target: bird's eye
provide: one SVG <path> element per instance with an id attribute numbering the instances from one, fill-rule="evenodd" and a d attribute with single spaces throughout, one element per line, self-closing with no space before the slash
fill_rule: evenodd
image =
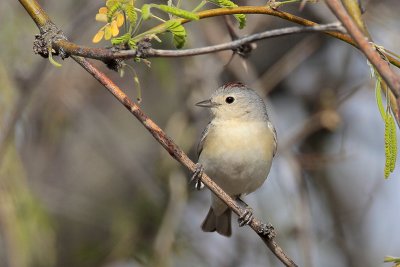
<path id="1" fill-rule="evenodd" d="M 233 103 L 235 99 L 233 98 L 235 97 L 228 96 L 225 100 L 225 102 L 229 104 Z"/>

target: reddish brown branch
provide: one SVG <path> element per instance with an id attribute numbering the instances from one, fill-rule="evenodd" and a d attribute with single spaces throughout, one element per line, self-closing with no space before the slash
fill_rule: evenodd
<path id="1" fill-rule="evenodd" d="M 122 103 L 144 126 L 153 136 L 169 153 L 172 157 L 193 172 L 195 171 L 196 165 L 162 130 L 159 126 L 152 121 L 140 108 L 139 106 L 129 99 L 127 95 L 104 74 L 97 69 L 84 58 L 73 56 L 73 59 L 78 63 L 105 87 L 116 97 L 118 101 Z M 264 224 L 256 218 L 254 218 L 249 225 L 259 236 L 281 262 L 287 266 L 293 267 L 297 266 L 286 254 L 273 238 L 269 238 L 265 235 L 261 234 Z M 239 216 L 244 214 L 244 210 L 209 177 L 205 174 L 202 174 L 201 180 L 207 187 L 228 205 L 231 210 Z"/>
<path id="2" fill-rule="evenodd" d="M 396 98 L 397 105 L 400 106 L 400 77 L 393 72 L 390 68 L 390 66 L 387 61 L 384 60 L 374 46 L 369 42 L 368 37 L 365 36 L 347 12 L 345 8 L 339 0 L 326 0 L 326 4 L 328 5 L 331 10 L 342 23 L 359 48 L 373 65 L 388 85 L 391 91 Z M 400 117 L 400 114 L 396 114 L 396 118 Z"/>

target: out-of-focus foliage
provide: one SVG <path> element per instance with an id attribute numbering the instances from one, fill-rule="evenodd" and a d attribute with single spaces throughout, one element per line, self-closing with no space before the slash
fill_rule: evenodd
<path id="1" fill-rule="evenodd" d="M 15 145 L 14 138 L 6 140 L 2 148 L 0 159 L 0 224 L 2 231 L 2 239 L 6 253 L 9 257 L 1 259 L 1 265 L 14 267 L 41 266 L 54 266 L 56 254 L 55 247 L 55 238 L 53 226 L 46 211 L 44 210 L 41 202 L 30 188 L 26 178 L 26 174 L 25 169 Z M 6 69 L 0 63 L 0 86 L 1 90 L 0 107 L 0 125 L 6 125 L 8 120 L 13 116 L 14 108 L 17 103 L 19 95 L 17 89 L 10 79 Z"/>

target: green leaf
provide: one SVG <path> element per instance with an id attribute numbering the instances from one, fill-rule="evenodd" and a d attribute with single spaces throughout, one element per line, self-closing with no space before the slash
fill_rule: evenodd
<path id="1" fill-rule="evenodd" d="M 129 47 L 132 49 L 136 49 L 137 47 L 137 43 L 134 39 L 130 39 L 128 42 Z"/>
<path id="2" fill-rule="evenodd" d="M 246 16 L 243 14 L 235 14 L 234 17 L 238 20 L 239 24 L 239 28 L 242 29 L 246 26 Z"/>
<path id="3" fill-rule="evenodd" d="M 107 0 L 106 3 L 107 8 L 109 9 L 116 4 L 120 2 L 117 0 Z"/>
<path id="4" fill-rule="evenodd" d="M 185 43 L 186 39 L 186 37 L 177 35 L 173 35 L 173 42 L 175 47 L 179 49 L 183 47 Z"/>
<path id="5" fill-rule="evenodd" d="M 159 5 L 153 4 L 150 6 L 161 10 L 167 13 L 174 15 L 178 17 L 187 19 L 192 20 L 198 20 L 199 18 L 199 16 L 195 13 L 191 12 L 178 8 L 170 6 L 164 5 Z"/>
<path id="6" fill-rule="evenodd" d="M 137 14 L 136 12 L 133 4 L 127 4 L 125 7 L 125 12 L 128 19 L 131 25 L 135 25 L 137 20 Z"/>
<path id="7" fill-rule="evenodd" d="M 142 16 L 143 20 L 146 20 L 150 18 L 152 14 L 151 15 L 150 8 L 151 10 L 151 5 L 149 4 L 144 4 L 141 9 L 142 13 Z"/>
<path id="8" fill-rule="evenodd" d="M 142 16 L 144 20 L 146 20 L 150 18 L 152 14 L 150 10 L 152 8 L 156 8 L 170 14 L 183 18 L 191 20 L 198 20 L 199 16 L 197 14 L 185 10 L 170 6 L 164 5 L 150 4 L 146 4 L 142 6 Z"/>
<path id="9" fill-rule="evenodd" d="M 185 28 L 182 26 L 180 21 L 176 19 L 172 20 L 170 20 L 164 23 L 164 25 L 167 31 L 170 31 L 173 35 L 174 44 L 177 49 L 182 48 L 185 43 L 187 34 Z"/>
<path id="10" fill-rule="evenodd" d="M 173 34 L 174 38 L 174 44 L 177 48 L 181 48 L 184 44 L 186 39 L 186 31 L 182 25 L 179 19 L 172 19 L 161 24 L 147 31 L 137 35 L 132 38 L 129 42 L 129 45 L 131 42 L 135 42 L 135 44 L 140 41 L 147 37 L 152 39 L 158 37 L 155 35 L 169 31 Z"/>
<path id="11" fill-rule="evenodd" d="M 114 4 L 109 7 L 108 8 L 107 17 L 109 22 L 110 22 L 115 13 L 122 8 L 122 4 L 119 2 L 115 2 Z"/>
<path id="12" fill-rule="evenodd" d="M 383 120 L 385 119 L 385 110 L 383 104 L 381 88 L 381 78 L 379 75 L 376 80 L 375 89 L 375 94 L 378 108 L 380 113 Z"/>
<path id="13" fill-rule="evenodd" d="M 207 0 L 210 2 L 220 7 L 229 8 L 238 7 L 238 5 L 233 2 L 229 0 Z M 246 23 L 246 16 L 243 14 L 234 14 L 236 15 L 232 15 L 238 20 L 239 24 L 239 28 L 242 29 L 245 27 Z"/>
<path id="14" fill-rule="evenodd" d="M 130 33 L 127 33 L 123 35 L 115 38 L 112 38 L 111 41 L 112 45 L 118 45 L 123 43 L 127 43 L 131 38 L 131 37 Z"/>
<path id="15" fill-rule="evenodd" d="M 384 262 L 389 262 L 400 263 L 400 257 L 397 257 L 387 256 L 384 258 Z"/>

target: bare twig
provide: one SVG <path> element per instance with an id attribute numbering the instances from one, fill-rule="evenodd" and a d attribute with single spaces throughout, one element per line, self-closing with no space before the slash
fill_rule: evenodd
<path id="1" fill-rule="evenodd" d="M 328 31 L 333 32 L 343 32 L 343 28 L 337 23 L 329 23 L 331 24 L 317 25 L 304 27 L 298 26 L 272 30 L 254 34 L 221 44 L 192 49 L 174 50 L 164 50 L 148 48 L 136 50 L 132 50 L 112 51 L 108 49 L 96 48 L 87 48 L 78 46 L 65 40 L 61 40 L 57 42 L 57 46 L 66 52 L 74 55 L 103 60 L 112 59 L 127 59 L 137 57 L 147 58 L 152 57 L 179 57 L 192 56 L 218 52 L 219 51 L 230 50 L 234 50 L 246 44 L 247 44 L 264 39 L 287 35 L 308 32 L 324 32 Z"/>
<path id="2" fill-rule="evenodd" d="M 300 27 L 298 26 L 272 30 L 250 35 L 245 37 L 239 38 L 233 41 L 221 44 L 199 48 L 192 49 L 178 50 L 161 50 L 149 48 L 148 50 L 144 51 L 144 57 L 179 57 L 200 55 L 210 53 L 214 53 L 219 51 L 228 50 L 234 50 L 240 47 L 240 46 L 264 39 L 298 33 L 310 32 L 329 31 L 342 31 L 342 27 L 336 23 L 329 23 L 331 24 L 320 25 L 305 27 Z M 127 50 L 125 51 L 120 51 L 115 53 L 115 58 L 124 57 L 132 57 L 137 51 Z"/>
<path id="3" fill-rule="evenodd" d="M 161 145 L 168 151 L 171 156 L 191 171 L 194 172 L 196 167 L 195 163 L 189 159 L 187 155 L 164 133 L 160 127 L 156 124 L 141 110 L 139 106 L 129 99 L 129 97 L 114 83 L 103 73 L 96 68 L 85 59 L 77 56 L 72 56 L 72 58 L 94 77 L 136 117 Z M 262 234 L 261 234 L 264 224 L 255 217 L 249 225 L 260 237 L 281 262 L 287 266 L 297 266 L 285 253 L 278 245 L 274 239 Z M 35 0 L 19 0 L 40 29 L 43 35 L 50 24 L 52 29 L 55 26 L 40 6 Z M 233 212 L 240 216 L 246 211 L 241 207 L 227 194 L 204 173 L 201 178 L 202 182 L 215 194 L 225 202 Z M 41 12 L 35 12 L 39 10 Z"/>
<path id="4" fill-rule="evenodd" d="M 339 0 L 326 0 L 326 4 L 328 5 L 331 10 L 342 23 L 352 37 L 359 48 L 364 54 L 368 59 L 375 67 L 380 74 L 387 83 L 391 91 L 397 99 L 397 105 L 400 106 L 400 77 L 393 72 L 390 68 L 390 66 L 387 61 L 384 60 L 374 46 L 370 44 L 368 38 L 364 35 L 360 29 L 352 19 L 347 12 L 345 8 Z M 400 114 L 396 114 L 396 118 L 400 117 Z"/>

